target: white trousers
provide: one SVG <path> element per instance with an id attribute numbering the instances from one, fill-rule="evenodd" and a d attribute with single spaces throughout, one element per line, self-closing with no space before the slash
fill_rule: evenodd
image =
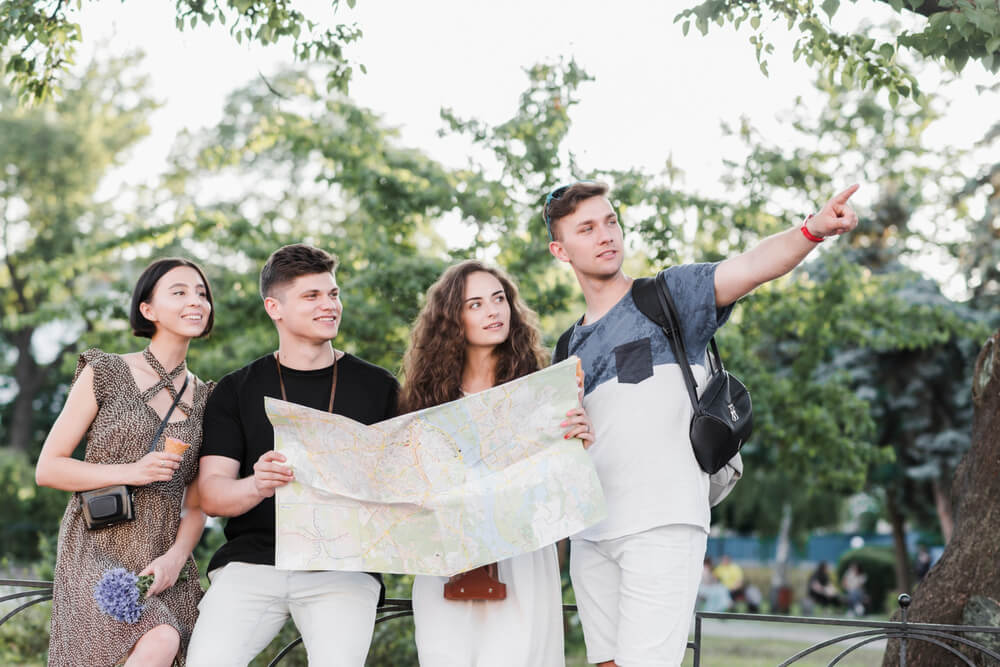
<path id="1" fill-rule="evenodd" d="M 187 667 L 244 667 L 273 640 L 290 615 L 302 636 L 310 665 L 328 667 L 361 667 L 365 662 L 372 636 L 380 586 L 371 575 L 358 572 L 308 571 L 283 571 L 272 566 L 233 562 L 210 573 L 211 585 L 199 605 L 199 614 L 188 650 Z"/>
<path id="2" fill-rule="evenodd" d="M 703 566 L 708 535 L 698 526 L 679 524 L 659 527 L 619 538 L 599 541 L 571 540 L 570 571 L 586 645 L 588 662 L 595 663 L 613 660 L 621 667 L 678 667 L 683 660 Z"/>

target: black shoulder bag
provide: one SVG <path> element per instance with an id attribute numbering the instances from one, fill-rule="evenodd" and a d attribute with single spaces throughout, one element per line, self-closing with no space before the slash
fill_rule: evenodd
<path id="1" fill-rule="evenodd" d="M 693 410 L 689 433 L 695 457 L 701 469 L 710 475 L 718 473 L 736 456 L 752 432 L 752 405 L 749 393 L 741 382 L 725 370 L 714 337 L 710 341 L 706 354 L 709 374 L 705 388 L 699 398 L 679 325 L 679 319 L 662 270 L 655 279 L 639 278 L 633 282 L 632 295 L 638 309 L 649 319 L 661 327 L 670 344 L 685 381 Z M 574 327 L 570 327 L 557 342 L 554 362 L 562 361 L 568 354 L 569 340 Z M 743 469 L 740 463 L 739 475 Z"/>
<path id="2" fill-rule="evenodd" d="M 133 487 L 125 484 L 119 484 L 80 493 L 81 507 L 86 528 L 92 530 L 106 527 L 135 519 Z M 188 386 L 190 375 L 186 374 L 181 389 L 175 396 L 173 402 L 160 424 L 149 446 L 147 453 L 152 452 L 164 430 L 175 407 Z"/>

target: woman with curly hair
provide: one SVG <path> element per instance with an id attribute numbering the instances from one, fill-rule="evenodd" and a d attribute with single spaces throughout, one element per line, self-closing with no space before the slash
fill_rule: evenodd
<path id="1" fill-rule="evenodd" d="M 546 364 L 534 313 L 521 301 L 516 286 L 503 272 L 472 259 L 450 267 L 428 291 L 425 306 L 418 317 L 404 361 L 404 382 L 400 402 L 402 411 L 408 412 L 431 407 L 488 389 L 541 369 Z M 444 589 L 448 577 L 415 576 L 412 597 L 419 663 L 424 667 L 489 667 L 493 665 L 564 665 L 561 582 L 555 544 L 483 567 L 496 574 L 507 589 L 503 600 L 445 600 Z M 594 441 L 588 417 L 580 406 L 570 411 L 562 424 L 568 438 L 580 438 L 586 448 Z M 456 581 L 473 573 L 463 573 L 451 579 Z"/>

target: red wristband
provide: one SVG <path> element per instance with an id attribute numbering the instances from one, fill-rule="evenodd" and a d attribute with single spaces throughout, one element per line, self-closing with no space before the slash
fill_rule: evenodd
<path id="1" fill-rule="evenodd" d="M 813 216 L 809 215 L 801 227 L 801 231 L 804 236 L 810 241 L 815 243 L 819 243 L 825 240 L 825 237 L 816 236 L 809 231 L 806 224 Z"/>

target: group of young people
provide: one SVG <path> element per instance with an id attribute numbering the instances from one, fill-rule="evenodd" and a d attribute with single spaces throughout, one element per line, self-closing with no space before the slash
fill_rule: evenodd
<path id="1" fill-rule="evenodd" d="M 88 531 L 77 494 L 70 500 L 60 528 L 51 627 L 49 665 L 245 665 L 270 643 L 290 615 L 302 636 L 311 665 L 364 665 L 383 588 L 379 573 L 276 570 L 274 491 L 294 479 L 294 472 L 274 449 L 273 430 L 263 410 L 266 395 L 371 423 L 464 397 L 533 372 L 547 365 L 535 314 L 520 298 L 514 281 L 499 269 L 474 260 L 451 266 L 429 290 L 403 362 L 402 388 L 392 373 L 333 347 L 344 313 L 333 255 L 300 243 L 275 250 L 260 273 L 260 290 L 265 310 L 277 327 L 278 348 L 212 383 L 191 375 L 184 364 L 190 342 L 211 332 L 215 314 L 209 282 L 198 265 L 183 259 L 155 260 L 141 275 L 133 291 L 130 321 L 134 334 L 151 339 L 143 352 L 120 355 L 91 350 L 82 354 L 65 406 L 45 441 L 35 474 L 39 484 L 76 492 L 124 483 L 134 488 L 134 519 Z M 546 198 L 543 215 L 552 255 L 572 268 L 586 300 L 586 310 L 569 335 L 569 353 L 579 356 L 585 371 L 580 404 L 558 424 L 568 438 L 579 438 L 591 454 L 606 497 L 608 516 L 570 539 L 570 570 L 590 662 L 606 665 L 677 665 L 684 655 L 709 529 L 709 481 L 692 454 L 688 433 L 691 408 L 681 373 L 663 331 L 639 312 L 630 293 L 632 279 L 623 273 L 623 231 L 604 184 L 585 181 L 554 189 Z M 444 599 L 445 578 L 416 576 L 412 595 L 418 655 L 421 665 L 454 667 L 504 665 L 544 666 L 564 664 L 561 587 L 555 547 L 503 560 L 493 568 L 508 591 L 504 600 L 477 601 Z M 719 263 L 675 266 L 665 271 L 697 382 L 705 380 L 704 347 L 730 314 L 733 303 L 759 285 L 791 270 L 825 237 L 851 230 L 858 219 L 846 202 L 857 187 L 852 185 L 799 226 L 767 238 L 752 249 Z M 100 612 L 93 598 L 94 584 L 114 566 L 155 577 L 138 622 L 129 625 Z M 226 517 L 225 541 L 208 564 L 210 587 L 203 595 L 192 555 L 208 515 Z M 191 445 L 180 455 L 163 450 L 166 436 Z M 73 459 L 73 451 L 86 435 L 85 459 Z"/>

